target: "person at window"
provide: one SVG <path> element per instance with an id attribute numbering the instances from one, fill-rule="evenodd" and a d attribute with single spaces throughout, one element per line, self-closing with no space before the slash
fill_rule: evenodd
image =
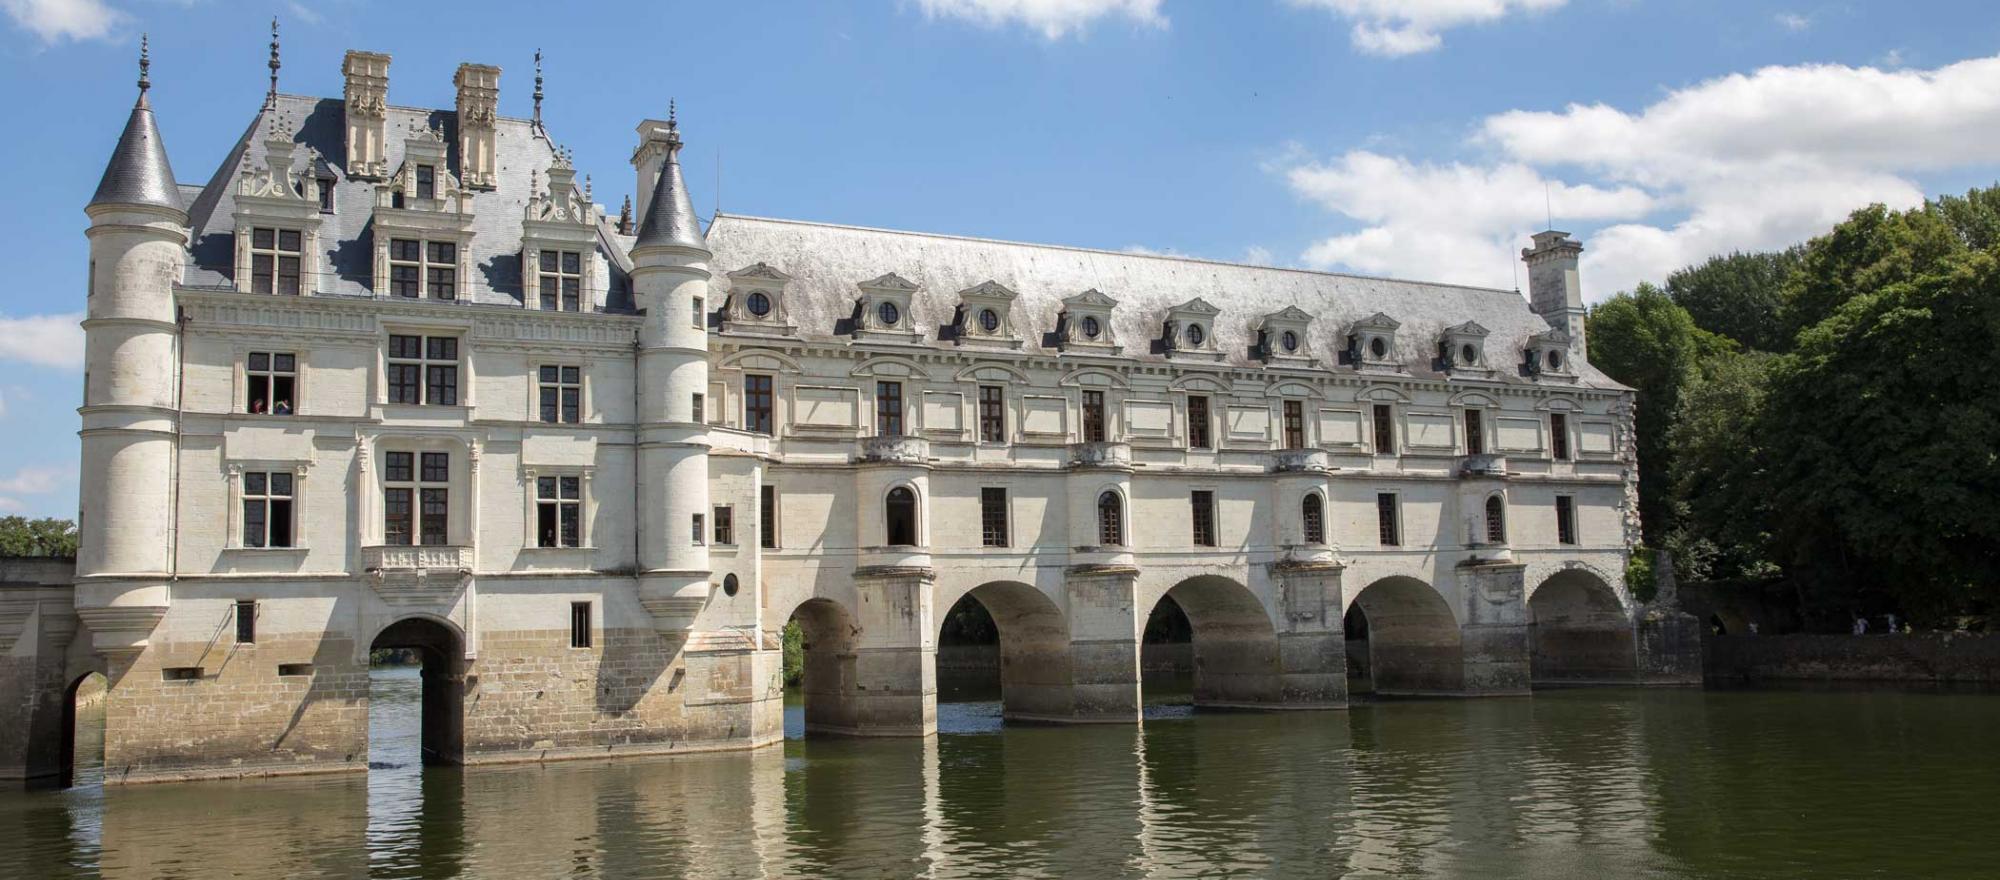
<path id="1" fill-rule="evenodd" d="M 273 410 L 275 414 L 282 415 L 288 415 L 292 414 L 292 410 L 291 405 L 288 400 L 281 399 L 276 402 Z"/>

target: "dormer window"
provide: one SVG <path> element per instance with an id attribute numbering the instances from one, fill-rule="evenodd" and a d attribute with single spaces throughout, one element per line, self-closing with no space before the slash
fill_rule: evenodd
<path id="1" fill-rule="evenodd" d="M 539 296 L 541 309 L 547 310 L 580 311 L 582 272 L 582 254 L 576 251 L 540 250 L 539 255 Z"/>
<path id="2" fill-rule="evenodd" d="M 1094 288 L 1062 300 L 1063 310 L 1058 316 L 1057 326 L 1059 343 L 1065 349 L 1075 349 L 1095 353 L 1118 354 L 1121 350 L 1111 318 L 1118 304 L 1115 300 Z"/>
<path id="3" fill-rule="evenodd" d="M 772 307 L 770 299 L 765 293 L 758 291 L 750 293 L 746 299 L 746 309 L 752 316 L 760 318 L 768 316 Z"/>
<path id="4" fill-rule="evenodd" d="M 1491 370 L 1483 353 L 1485 341 L 1490 332 L 1476 322 L 1469 321 L 1445 330 L 1439 342 L 1439 351 L 1443 367 L 1454 373 L 1481 375 L 1490 374 Z"/>
<path id="5" fill-rule="evenodd" d="M 791 276 L 767 264 L 760 262 L 727 274 L 729 294 L 722 304 L 722 333 L 753 333 L 767 335 L 791 335 L 795 329 L 787 323 L 784 289 Z"/>
<path id="6" fill-rule="evenodd" d="M 1569 334 L 1559 329 L 1553 329 L 1529 338 L 1526 351 L 1526 364 L 1529 372 L 1541 377 L 1565 381 L 1574 381 L 1575 376 L 1571 361 L 1569 347 L 1571 340 Z"/>
<path id="7" fill-rule="evenodd" d="M 1263 359 L 1270 363 L 1312 367 L 1317 362 L 1310 357 L 1307 344 L 1307 331 L 1314 317 L 1294 306 L 1288 306 L 1283 310 L 1263 316 L 1259 325 L 1258 340 Z"/>
<path id="8" fill-rule="evenodd" d="M 332 213 L 334 209 L 333 196 L 336 179 L 330 176 L 317 178 L 317 189 L 319 208 L 322 213 Z"/>
<path id="9" fill-rule="evenodd" d="M 251 249 L 251 291 L 255 293 L 275 293 L 297 295 L 301 292 L 302 235 L 298 230 L 257 227 L 252 230 Z"/>
<path id="10" fill-rule="evenodd" d="M 1199 297 L 1168 309 L 1163 341 L 1169 357 L 1190 357 L 1220 361 L 1224 354 L 1216 348 L 1216 340 L 1212 331 L 1214 319 L 1221 313 L 1219 309 Z"/>
<path id="11" fill-rule="evenodd" d="M 915 326 L 917 317 L 910 307 L 919 286 L 890 272 L 857 285 L 861 293 L 857 318 L 854 328 L 854 339 L 916 343 L 922 338 Z"/>
<path id="12" fill-rule="evenodd" d="M 1400 326 L 1399 322 L 1379 312 L 1353 324 L 1349 337 L 1349 348 L 1355 366 L 1363 370 L 1387 372 L 1401 371 L 1402 365 L 1396 360 L 1395 347 L 1395 335 Z"/>
<path id="13" fill-rule="evenodd" d="M 456 283 L 457 247 L 454 242 L 393 239 L 390 244 L 389 277 L 390 294 L 413 299 L 427 293 L 431 298 L 446 300 L 456 299 Z"/>
<path id="14" fill-rule="evenodd" d="M 955 313 L 953 340 L 958 346 L 977 345 L 1018 348 L 1023 344 L 1011 315 L 1017 293 L 996 281 L 988 280 L 960 292 L 960 303 Z"/>
<path id="15" fill-rule="evenodd" d="M 434 165 L 421 164 L 416 167 L 415 178 L 415 197 L 422 199 L 436 199 L 436 169 Z"/>

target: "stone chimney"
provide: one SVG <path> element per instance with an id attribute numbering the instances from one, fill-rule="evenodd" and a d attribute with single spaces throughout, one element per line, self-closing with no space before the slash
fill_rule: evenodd
<path id="1" fill-rule="evenodd" d="M 1583 246 L 1566 232 L 1547 230 L 1533 235 L 1533 246 L 1522 250 L 1522 257 L 1529 271 L 1529 297 L 1532 310 L 1545 319 L 1552 328 L 1562 330 L 1569 335 L 1572 355 L 1581 356 L 1586 350 L 1584 332 L 1585 312 L 1578 267 Z"/>
<path id="2" fill-rule="evenodd" d="M 634 193 L 635 199 L 643 204 L 654 189 L 668 153 L 669 122 L 655 119 L 645 119 L 635 128 L 640 140 L 631 160 L 636 172 L 636 179 Z"/>
<path id="3" fill-rule="evenodd" d="M 453 77 L 457 92 L 456 105 L 458 123 L 460 178 L 465 187 L 476 189 L 493 189 L 497 184 L 497 163 L 495 143 L 498 86 L 501 69 L 497 66 L 462 63 Z"/>
<path id="4" fill-rule="evenodd" d="M 390 173 L 387 162 L 385 133 L 390 55 L 351 50 L 346 53 L 343 63 L 345 85 L 346 153 L 345 170 L 348 178 L 383 179 Z"/>

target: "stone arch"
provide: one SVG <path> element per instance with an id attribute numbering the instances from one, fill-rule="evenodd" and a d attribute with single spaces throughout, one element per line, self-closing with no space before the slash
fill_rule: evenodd
<path id="1" fill-rule="evenodd" d="M 1556 572 L 1540 583 L 1528 596 L 1531 684 L 1536 685 L 1631 683 L 1637 675 L 1635 636 L 1631 618 L 1617 593 L 1603 577 L 1588 568 L 1570 567 Z"/>
<path id="2" fill-rule="evenodd" d="M 1460 693 L 1464 683 L 1464 657 L 1458 620 L 1446 599 L 1427 582 L 1411 576 L 1388 576 L 1375 581 L 1356 595 L 1345 616 L 1350 678 L 1363 680 L 1376 694 L 1405 695 Z"/>
<path id="3" fill-rule="evenodd" d="M 851 699 L 855 680 L 856 649 L 860 628 L 854 616 L 845 606 L 831 599 L 815 597 L 802 602 L 790 613 L 787 623 L 798 623 L 800 676 L 798 683 L 803 700 L 803 729 L 805 733 L 855 734 L 860 726 L 855 701 Z"/>
<path id="4" fill-rule="evenodd" d="M 1061 609 L 1042 590 L 1018 581 L 989 581 L 960 594 L 938 623 L 942 627 L 952 608 L 969 601 L 984 608 L 997 629 L 1000 692 L 1003 718 L 1030 720 L 1067 720 L 1073 712 L 1069 622 Z"/>
<path id="5" fill-rule="evenodd" d="M 1182 580 L 1167 591 L 1154 606 L 1156 611 L 1169 600 L 1185 614 L 1190 627 L 1193 657 L 1193 701 L 1197 707 L 1270 707 L 1282 703 L 1283 686 L 1276 629 L 1262 601 L 1245 585 L 1218 575 L 1200 575 Z"/>
<path id="6" fill-rule="evenodd" d="M 92 766 L 101 774 L 105 731 L 104 707 L 100 705 L 91 713 L 83 712 L 78 699 L 93 693 L 98 700 L 109 702 L 109 679 L 103 672 L 93 669 L 74 677 L 64 689 L 63 696 L 58 757 L 58 786 L 67 788 L 77 784 L 77 765 L 79 741 L 79 724 L 87 714 L 93 717 L 96 728 L 94 747 L 96 763 Z"/>
<path id="7" fill-rule="evenodd" d="M 420 654 L 422 680 L 420 754 L 422 763 L 429 765 L 453 765 L 463 763 L 464 753 L 463 743 L 466 669 L 464 632 L 455 624 L 440 617 L 419 614 L 402 617 L 381 628 L 370 642 L 370 651 L 386 649 L 414 649 Z"/>

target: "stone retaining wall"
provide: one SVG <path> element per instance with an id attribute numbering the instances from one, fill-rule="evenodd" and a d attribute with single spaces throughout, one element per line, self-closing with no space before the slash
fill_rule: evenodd
<path id="1" fill-rule="evenodd" d="M 1741 636 L 1709 636 L 1703 639 L 1707 679 L 1718 682 L 1748 682 L 1793 680 L 2000 683 L 2000 636 L 1953 633 L 1929 633 L 1906 635 L 1830 635 L 1808 634 Z"/>

